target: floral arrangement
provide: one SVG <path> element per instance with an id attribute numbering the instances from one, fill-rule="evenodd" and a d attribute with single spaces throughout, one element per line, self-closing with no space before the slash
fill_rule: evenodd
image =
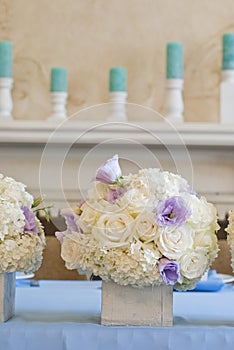
<path id="1" fill-rule="evenodd" d="M 156 169 L 142 169 L 136 174 L 130 174 L 124 177 L 118 162 L 118 157 L 116 154 L 97 170 L 95 180 L 88 192 L 88 197 L 79 207 L 63 211 L 67 226 L 67 231 L 55 233 L 61 244 L 61 255 L 68 269 L 81 269 L 99 276 L 104 280 L 112 280 L 121 285 L 131 285 L 142 286 L 166 284 L 172 285 L 179 290 L 192 289 L 209 267 L 216 256 L 218 251 L 217 240 L 215 232 L 218 228 L 216 210 L 212 204 L 208 203 L 204 197 L 199 198 L 190 188 L 186 180 L 178 175 Z"/>
<path id="2" fill-rule="evenodd" d="M 233 272 L 234 270 L 234 210 L 232 210 L 229 212 L 228 221 L 229 222 L 227 227 L 226 230 L 228 234 L 227 237 L 227 241 L 229 245 L 231 253 L 231 264 Z"/>
<path id="3" fill-rule="evenodd" d="M 42 259 L 42 253 L 45 246 L 45 238 L 43 228 L 40 222 L 35 215 L 35 207 L 40 204 L 41 200 L 39 198 L 34 202 L 32 197 L 25 189 L 26 187 L 21 183 L 16 181 L 12 178 L 0 175 L 0 273 L 18 271 L 28 273 L 30 273 L 36 270 L 40 267 Z"/>

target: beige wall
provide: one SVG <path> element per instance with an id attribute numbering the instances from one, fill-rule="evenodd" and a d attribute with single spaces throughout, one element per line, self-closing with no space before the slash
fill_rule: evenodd
<path id="1" fill-rule="evenodd" d="M 234 0 L 61 0 L 0 0 L 0 40 L 12 40 L 14 47 L 14 115 L 16 119 L 44 119 L 50 114 L 49 83 L 49 75 L 51 67 L 60 65 L 69 68 L 69 94 L 68 109 L 69 115 L 84 107 L 108 101 L 108 71 L 111 66 L 126 66 L 128 73 L 128 82 L 129 102 L 141 104 L 161 111 L 163 102 L 165 67 L 165 46 L 167 41 L 180 41 L 184 42 L 185 60 L 185 117 L 187 121 L 218 121 L 218 101 L 221 60 L 221 34 L 234 30 Z"/>

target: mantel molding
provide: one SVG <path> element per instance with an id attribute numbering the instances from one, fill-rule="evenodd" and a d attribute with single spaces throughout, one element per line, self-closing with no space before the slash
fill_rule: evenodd
<path id="1" fill-rule="evenodd" d="M 137 159 L 146 167 L 153 167 L 152 158 L 164 169 L 173 172 L 178 171 L 189 181 L 199 194 L 204 194 L 208 200 L 216 205 L 220 217 L 224 217 L 228 210 L 234 208 L 234 187 L 233 180 L 234 164 L 233 160 L 234 142 L 234 125 L 187 123 L 181 124 L 174 127 L 166 123 L 159 122 L 149 123 L 130 123 L 126 124 L 73 121 L 68 121 L 62 125 L 46 121 L 13 121 L 11 122 L 0 122 L 0 143 L 1 173 L 13 177 L 27 185 L 29 190 L 36 196 L 40 193 L 45 194 L 49 205 L 53 204 L 53 216 L 57 216 L 60 209 L 66 206 L 64 195 L 69 203 L 76 203 L 79 198 L 79 190 L 84 192 L 97 167 L 114 152 L 120 155 L 126 155 L 130 159 Z M 125 173 L 135 171 L 131 162 L 126 162 Z M 82 180 L 78 187 L 77 182 L 79 169 L 82 169 Z M 146 157 L 144 147 L 135 147 L 136 143 L 149 147 Z M 41 180 L 41 168 L 45 171 L 43 186 Z M 61 192 L 61 168 L 63 171 Z M 44 148 L 48 144 L 53 147 Z M 85 158 L 87 163 L 82 163 Z M 188 152 L 184 147 L 188 147 Z"/>
<path id="2" fill-rule="evenodd" d="M 225 125 L 206 123 L 184 123 L 173 126 L 166 123 L 159 122 L 151 123 L 140 123 L 136 122 L 128 123 L 112 123 L 69 121 L 65 123 L 61 124 L 45 121 L 14 121 L 10 122 L 0 122 L 0 144 L 20 144 L 43 145 L 49 142 L 55 144 L 77 144 L 81 145 L 94 144 L 107 141 L 115 144 L 122 143 L 129 143 L 133 141 L 146 145 L 158 146 L 163 145 L 179 146 L 184 145 L 194 147 L 234 147 L 234 124 Z"/>

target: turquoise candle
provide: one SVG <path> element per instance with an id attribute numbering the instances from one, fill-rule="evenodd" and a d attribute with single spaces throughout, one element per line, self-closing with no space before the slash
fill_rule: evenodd
<path id="1" fill-rule="evenodd" d="M 109 91 L 112 92 L 125 92 L 126 90 L 126 69 L 121 67 L 110 68 L 109 85 Z"/>
<path id="2" fill-rule="evenodd" d="M 183 79 L 183 47 L 182 43 L 176 42 L 172 42 L 167 44 L 167 79 Z"/>
<path id="3" fill-rule="evenodd" d="M 53 92 L 66 92 L 67 90 L 67 69 L 61 67 L 51 68 L 51 78 L 50 91 Z"/>
<path id="4" fill-rule="evenodd" d="M 0 77 L 3 78 L 12 78 L 12 43 L 7 41 L 3 41 L 1 42 L 0 43 Z"/>
<path id="5" fill-rule="evenodd" d="M 226 33 L 228 34 L 224 34 L 222 38 L 222 47 L 223 51 L 222 60 L 222 69 L 225 70 L 234 70 L 234 33 Z"/>

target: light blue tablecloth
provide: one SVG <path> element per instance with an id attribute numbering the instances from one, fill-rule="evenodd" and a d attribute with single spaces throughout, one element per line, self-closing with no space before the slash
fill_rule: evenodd
<path id="1" fill-rule="evenodd" d="M 40 281 L 40 287 L 31 287 L 27 286 L 17 287 L 16 294 L 16 316 L 6 323 L 0 325 L 0 350 L 91 350 L 95 349 L 102 350 L 191 350 L 234 350 L 234 290 L 232 286 L 225 286 L 222 291 L 215 293 L 198 293 L 192 292 L 182 293 L 174 292 L 174 326 L 170 328 L 116 327 L 106 327 L 100 325 L 101 294 L 101 282 L 69 281 Z"/>

